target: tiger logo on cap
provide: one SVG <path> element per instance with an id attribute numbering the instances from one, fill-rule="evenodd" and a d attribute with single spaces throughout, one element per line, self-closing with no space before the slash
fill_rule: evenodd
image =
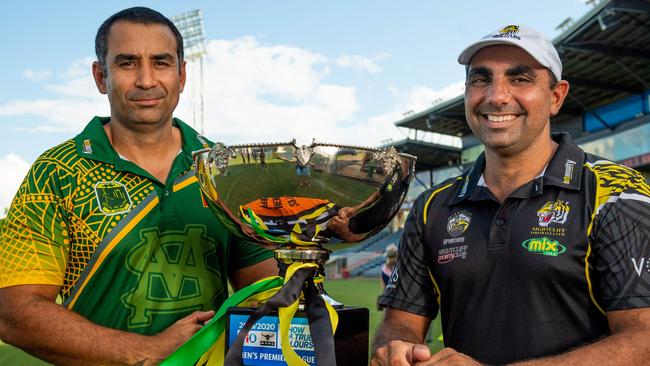
<path id="1" fill-rule="evenodd" d="M 489 35 L 485 37 L 488 38 L 510 38 L 514 39 L 521 40 L 520 36 L 518 35 L 520 31 L 520 26 L 516 25 L 507 25 L 498 31 Z"/>
<path id="2" fill-rule="evenodd" d="M 506 26 L 499 31 L 500 34 L 505 34 L 518 33 L 520 27 L 517 25 L 510 25 Z"/>

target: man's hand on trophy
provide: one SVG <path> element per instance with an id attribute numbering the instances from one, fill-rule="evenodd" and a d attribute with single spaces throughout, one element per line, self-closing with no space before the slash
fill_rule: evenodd
<path id="1" fill-rule="evenodd" d="M 353 208 L 348 207 L 344 207 L 338 210 L 338 215 L 333 217 L 329 220 L 327 224 L 327 228 L 337 234 L 339 238 L 346 242 L 356 242 L 361 240 L 364 236 L 353 233 L 349 228 L 349 218 L 355 214 Z"/>
<path id="2" fill-rule="evenodd" d="M 348 229 L 350 215 L 348 213 L 350 212 L 349 207 L 344 207 L 338 210 L 337 216 L 332 217 L 328 222 L 327 227 L 331 230 L 335 231 L 336 233 L 341 234 L 346 231 L 349 232 L 349 227 Z"/>
<path id="3" fill-rule="evenodd" d="M 357 210 L 356 207 L 344 207 L 340 209 L 339 208 L 338 215 L 340 217 L 349 219 L 355 215 Z"/>
<path id="4" fill-rule="evenodd" d="M 179 320 L 163 331 L 155 335 L 148 337 L 146 346 L 149 351 L 146 351 L 147 357 L 142 364 L 147 366 L 152 365 L 158 365 L 188 340 L 197 332 L 214 316 L 215 311 L 196 311 L 191 314 Z"/>

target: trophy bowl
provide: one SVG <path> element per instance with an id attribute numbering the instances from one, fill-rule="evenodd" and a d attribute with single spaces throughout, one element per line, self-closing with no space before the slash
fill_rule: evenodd
<path id="1" fill-rule="evenodd" d="M 370 237 L 385 227 L 399 210 L 414 175 L 416 157 L 398 152 L 392 147 L 380 149 L 347 145 L 313 142 L 308 146 L 299 146 L 293 141 L 282 143 L 265 143 L 228 146 L 218 142 L 210 149 L 199 150 L 193 154 L 196 175 L 209 207 L 234 235 L 272 249 L 302 249 L 320 248 L 329 243 L 355 243 Z"/>

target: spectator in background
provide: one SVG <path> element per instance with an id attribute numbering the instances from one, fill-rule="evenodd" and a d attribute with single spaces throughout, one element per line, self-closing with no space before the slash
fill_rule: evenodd
<path id="1" fill-rule="evenodd" d="M 398 248 L 395 244 L 391 243 L 386 247 L 384 255 L 386 257 L 386 261 L 382 267 L 381 279 L 382 281 L 382 289 L 385 289 L 388 283 L 390 278 L 396 261 Z"/>
<path id="2" fill-rule="evenodd" d="M 267 168 L 265 159 L 266 155 L 263 147 L 262 149 L 261 147 L 259 155 L 260 161 L 260 165 L 261 165 L 263 170 L 267 172 Z"/>
<path id="3" fill-rule="evenodd" d="M 382 292 L 388 284 L 392 274 L 393 270 L 397 257 L 397 253 L 398 249 L 395 244 L 391 243 L 392 244 L 387 245 L 385 251 L 383 255 L 386 259 L 386 260 L 382 267 L 381 272 L 381 278 Z M 377 308 L 380 312 L 384 308 L 379 302 L 381 295 L 377 298 Z"/>

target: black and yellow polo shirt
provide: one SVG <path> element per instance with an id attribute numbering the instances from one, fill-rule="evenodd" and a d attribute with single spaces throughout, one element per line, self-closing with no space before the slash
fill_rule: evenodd
<path id="1" fill-rule="evenodd" d="M 182 148 L 173 163 L 167 181 L 161 182 L 133 163 L 119 156 L 110 143 L 102 127 L 109 119 L 94 117 L 80 135 L 49 150 L 37 159 L 19 189 L 0 233 L 0 287 L 29 284 L 58 285 L 65 306 L 98 324 L 113 328 L 148 334 L 157 333 L 193 311 L 219 307 L 228 296 L 227 284 L 228 274 L 272 257 L 271 252 L 233 236 L 204 203 L 197 180 L 192 169 L 192 152 L 208 147 L 212 144 L 177 118 L 172 121 L 182 134 Z"/>
<path id="2" fill-rule="evenodd" d="M 566 134 L 552 136 L 560 146 L 543 174 L 514 192 L 500 204 L 484 184 L 482 173 L 486 160 L 482 154 L 472 169 L 425 192 L 417 199 L 407 221 L 400 246 L 397 264 L 381 301 L 382 305 L 434 318 L 440 309 L 445 344 L 484 362 L 498 364 L 558 353 L 594 341 L 610 333 L 605 312 L 650 306 L 650 188 L 639 173 L 631 169 L 583 152 Z"/>

